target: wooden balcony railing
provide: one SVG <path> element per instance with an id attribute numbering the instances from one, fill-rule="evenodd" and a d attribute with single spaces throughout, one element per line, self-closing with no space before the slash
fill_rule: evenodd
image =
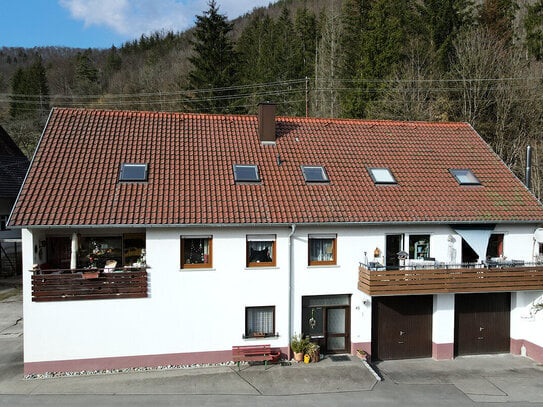
<path id="1" fill-rule="evenodd" d="M 85 300 L 131 298 L 143 298 L 148 296 L 147 272 L 145 268 L 137 269 L 132 268 L 113 272 L 104 272 L 104 269 L 64 270 L 49 270 L 35 273 L 32 277 L 32 301 L 36 302 L 55 301 Z"/>
<path id="2" fill-rule="evenodd" d="M 369 295 L 394 295 L 417 294 L 449 293 L 521 291 L 532 290 L 543 290 L 543 265 L 506 266 L 502 267 L 495 266 L 475 268 L 432 268 L 389 270 L 380 269 L 372 270 L 360 264 L 359 269 L 359 278 L 358 289 Z"/>

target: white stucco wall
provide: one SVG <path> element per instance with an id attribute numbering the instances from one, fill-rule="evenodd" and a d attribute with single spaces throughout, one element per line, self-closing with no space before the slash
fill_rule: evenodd
<path id="1" fill-rule="evenodd" d="M 293 241 L 293 251 L 292 322 L 289 330 L 289 227 L 151 228 L 146 229 L 147 262 L 149 266 L 149 297 L 140 299 L 98 300 L 50 302 L 31 302 L 31 272 L 24 271 L 25 362 L 230 350 L 232 345 L 268 343 L 273 347 L 287 347 L 290 333 L 298 333 L 301 329 L 301 302 L 303 296 L 345 294 L 351 295 L 350 326 L 352 343 L 367 343 L 371 341 L 371 298 L 358 289 L 358 264 L 365 260 L 364 251 L 370 261 L 376 260 L 384 263 L 386 234 L 405 233 L 404 248 L 408 248 L 408 234 L 430 234 L 430 256 L 444 262 L 450 261 L 451 252 L 455 254 L 457 263 L 461 258 L 461 239 L 446 225 L 389 225 L 381 226 L 334 227 L 330 226 L 297 226 Z M 180 269 L 180 235 L 213 235 L 213 269 Z M 275 306 L 277 338 L 243 339 L 245 324 L 245 310 L 246 306 Z M 246 234 L 276 234 L 276 253 L 277 263 L 276 267 L 246 268 Z M 509 259 L 532 260 L 533 226 L 498 225 L 496 232 L 504 232 L 504 254 Z M 433 338 L 434 343 L 451 343 L 454 338 L 454 294 L 434 295 Z M 333 266 L 308 266 L 308 235 L 315 233 L 337 233 L 337 264 Z M 512 314 L 512 336 L 525 338 L 543 346 L 542 319 L 532 323 L 521 318 L 521 309 L 535 294 L 518 295 Z M 23 230 L 23 270 L 30 270 L 33 264 L 45 261 L 34 248 L 47 232 Z M 372 259 L 376 246 L 381 252 L 380 259 Z M 103 235 L 98 229 L 93 233 Z"/>
<path id="2" fill-rule="evenodd" d="M 534 291 L 530 292 L 520 292 L 512 294 L 511 331 L 511 338 L 519 340 L 524 340 L 543 348 L 543 311 L 535 312 L 533 305 L 534 303 L 543 303 L 543 291 Z"/>

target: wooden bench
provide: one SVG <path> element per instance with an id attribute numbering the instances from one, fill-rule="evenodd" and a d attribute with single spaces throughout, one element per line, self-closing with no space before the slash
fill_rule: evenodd
<path id="1" fill-rule="evenodd" d="M 239 371 L 240 367 L 240 362 L 244 361 L 248 362 L 255 361 L 264 361 L 265 365 L 265 371 L 267 368 L 267 362 L 273 359 L 272 353 L 270 345 L 260 345 L 254 346 L 232 346 L 232 353 L 233 361 L 237 363 Z"/>

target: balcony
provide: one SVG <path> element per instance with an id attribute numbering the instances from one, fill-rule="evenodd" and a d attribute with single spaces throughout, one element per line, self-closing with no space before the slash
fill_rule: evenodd
<path id="1" fill-rule="evenodd" d="M 87 300 L 133 298 L 143 298 L 148 296 L 148 281 L 146 268 L 128 267 L 130 268 L 104 269 L 72 269 L 39 270 L 33 271 L 32 280 L 32 302 L 60 301 Z"/>
<path id="2" fill-rule="evenodd" d="M 450 265 L 435 263 L 404 266 L 394 270 L 388 270 L 380 265 L 373 263 L 366 265 L 361 263 L 359 267 L 359 280 L 358 289 L 371 296 L 418 294 L 451 293 L 464 293 L 543 290 L 543 263 L 528 264 L 513 261 L 504 263 L 492 262 L 478 264 Z"/>

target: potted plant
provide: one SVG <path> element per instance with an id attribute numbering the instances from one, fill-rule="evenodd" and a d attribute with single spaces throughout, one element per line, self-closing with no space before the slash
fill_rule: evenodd
<path id="1" fill-rule="evenodd" d="M 367 352 L 361 349 L 358 349 L 356 352 L 357 355 L 361 360 L 366 361 L 368 356 Z"/>
<path id="2" fill-rule="evenodd" d="M 303 359 L 304 354 L 309 343 L 309 339 L 303 337 L 302 334 L 298 334 L 300 335 L 295 335 L 291 338 L 291 342 L 290 345 L 291 349 L 294 354 L 294 358 L 297 362 L 301 362 Z"/>
<path id="3" fill-rule="evenodd" d="M 311 363 L 314 363 L 319 362 L 320 358 L 320 347 L 317 343 L 310 342 L 307 347 L 306 352 L 309 355 Z"/>

